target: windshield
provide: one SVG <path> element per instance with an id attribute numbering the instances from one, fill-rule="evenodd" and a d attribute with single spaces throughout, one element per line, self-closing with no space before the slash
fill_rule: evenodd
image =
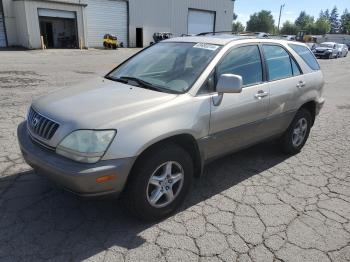
<path id="1" fill-rule="evenodd" d="M 183 93 L 189 90 L 193 84 L 216 54 L 220 50 L 221 46 L 201 43 L 177 43 L 170 42 L 166 43 L 158 43 L 143 51 L 136 55 L 106 76 L 109 79 L 126 83 L 129 80 L 141 87 L 150 87 L 154 90 L 172 93 Z"/>
<path id="2" fill-rule="evenodd" d="M 329 44 L 324 43 L 320 44 L 320 48 L 321 47 L 334 48 L 334 44 Z"/>

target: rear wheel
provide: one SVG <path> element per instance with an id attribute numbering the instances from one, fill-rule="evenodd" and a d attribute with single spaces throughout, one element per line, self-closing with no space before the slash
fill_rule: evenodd
<path id="1" fill-rule="evenodd" d="M 282 149 L 286 154 L 298 154 L 305 144 L 308 138 L 310 131 L 312 123 L 312 119 L 311 115 L 309 111 L 303 108 L 301 108 L 297 113 L 289 127 L 280 140 Z"/>
<path id="2" fill-rule="evenodd" d="M 130 176 L 124 197 L 124 201 L 130 212 L 140 219 L 149 221 L 153 220 L 157 220 L 167 216 L 176 210 L 183 202 L 191 186 L 193 178 L 193 163 L 189 154 L 183 149 L 176 145 L 168 145 L 150 151 L 137 162 Z"/>

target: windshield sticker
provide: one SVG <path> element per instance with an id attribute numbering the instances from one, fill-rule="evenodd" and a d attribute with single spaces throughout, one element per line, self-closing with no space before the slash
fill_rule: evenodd
<path id="1" fill-rule="evenodd" d="M 213 51 L 217 50 L 220 47 L 216 45 L 214 45 L 203 43 L 198 43 L 192 47 L 197 48 L 205 49 Z"/>

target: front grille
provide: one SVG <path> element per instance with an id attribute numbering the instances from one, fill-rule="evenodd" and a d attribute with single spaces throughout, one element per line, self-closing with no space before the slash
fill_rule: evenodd
<path id="1" fill-rule="evenodd" d="M 27 120 L 29 129 L 33 132 L 32 133 L 38 136 L 47 140 L 50 140 L 57 130 L 59 126 L 59 124 L 43 116 L 37 112 L 32 108 L 30 108 Z"/>

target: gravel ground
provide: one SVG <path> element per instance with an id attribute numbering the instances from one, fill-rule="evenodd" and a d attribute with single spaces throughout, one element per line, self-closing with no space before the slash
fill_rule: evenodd
<path id="1" fill-rule="evenodd" d="M 94 50 L 6 51 L 0 53 L 0 261 L 223 261 L 350 261 L 350 80 L 350 57 L 336 60 L 320 60 L 326 78 L 325 95 L 327 101 L 302 152 L 296 156 L 288 157 L 281 155 L 273 142 L 263 144 L 218 160 L 207 166 L 203 177 L 195 182 L 193 189 L 184 206 L 177 214 L 157 224 L 140 223 L 124 212 L 117 200 L 84 200 L 55 188 L 44 178 L 37 176 L 22 160 L 16 138 L 16 127 L 21 122 L 32 99 L 58 88 L 67 88 L 72 84 L 87 80 L 105 73 L 137 50 L 124 49 L 115 51 Z"/>

